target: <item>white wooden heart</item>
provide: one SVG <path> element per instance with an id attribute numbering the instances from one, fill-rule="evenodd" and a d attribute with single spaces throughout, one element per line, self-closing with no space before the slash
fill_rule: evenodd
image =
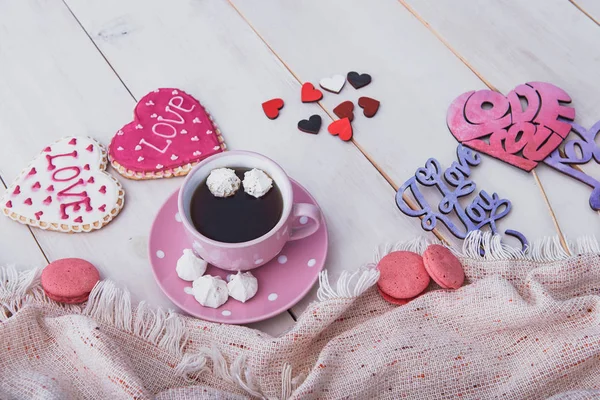
<path id="1" fill-rule="evenodd" d="M 342 75 L 335 75 L 330 78 L 324 78 L 319 81 L 319 84 L 323 89 L 336 94 L 340 92 L 345 84 L 346 78 Z"/>
<path id="2" fill-rule="evenodd" d="M 40 228 L 64 232 L 88 232 L 102 227 L 112 220 L 120 211 L 124 204 L 124 191 L 120 183 L 112 176 L 105 172 L 108 160 L 106 151 L 100 143 L 89 137 L 78 136 L 64 138 L 46 147 L 14 181 L 0 200 L 3 213 L 15 221 Z"/>

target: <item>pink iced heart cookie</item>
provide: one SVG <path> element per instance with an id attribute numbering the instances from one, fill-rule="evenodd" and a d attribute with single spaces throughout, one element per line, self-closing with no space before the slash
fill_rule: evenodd
<path id="1" fill-rule="evenodd" d="M 225 145 L 219 130 L 213 122 L 211 117 L 197 100 L 179 89 L 163 88 L 149 93 L 140 100 L 136 106 L 133 120 L 117 132 L 109 147 L 109 157 L 114 168 L 125 177 L 132 179 L 155 179 L 186 175 L 196 163 L 225 149 Z"/>
<path id="2" fill-rule="evenodd" d="M 451 132 L 457 140 L 466 146 L 489 155 L 526 171 L 530 171 L 558 147 L 571 131 L 570 123 L 575 117 L 575 109 L 566 105 L 572 101 L 565 91 L 549 83 L 541 82 L 530 82 L 518 86 L 506 96 L 490 90 L 471 91 L 461 95 L 453 101 L 448 110 L 447 123 Z"/>
<path id="3" fill-rule="evenodd" d="M 107 152 L 95 139 L 81 136 L 64 138 L 45 148 L 21 173 L 7 190 L 0 200 L 0 205 L 4 214 L 12 219 L 21 223 L 45 229 L 66 232 L 88 232 L 102 227 L 112 220 L 120 211 L 124 204 L 124 191 L 119 182 L 105 171 L 107 164 Z"/>

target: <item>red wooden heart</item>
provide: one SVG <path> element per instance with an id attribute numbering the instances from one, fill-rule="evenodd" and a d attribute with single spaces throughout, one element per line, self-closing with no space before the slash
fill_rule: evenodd
<path id="1" fill-rule="evenodd" d="M 263 103 L 262 104 L 263 111 L 265 112 L 266 116 L 270 119 L 276 119 L 279 115 L 279 110 L 283 108 L 284 104 L 283 100 L 280 98 L 275 98 L 270 100 Z"/>
<path id="2" fill-rule="evenodd" d="M 518 86 L 506 96 L 490 90 L 473 91 L 462 94 L 451 103 L 447 115 L 447 123 L 450 130 L 457 140 L 466 146 L 501 160 L 526 171 L 530 171 L 560 145 L 570 132 L 571 126 L 566 120 L 575 120 L 575 109 L 563 104 L 572 102 L 570 96 L 561 89 L 551 84 L 542 82 L 530 82 Z M 524 107 L 521 102 L 527 102 Z"/>
<path id="3" fill-rule="evenodd" d="M 314 87 L 312 83 L 307 82 L 302 85 L 301 94 L 301 101 L 304 103 L 315 102 L 321 100 L 323 96 L 322 92 Z"/>
<path id="4" fill-rule="evenodd" d="M 380 105 L 380 103 L 378 100 L 368 97 L 360 97 L 358 101 L 358 105 L 362 108 L 363 108 L 363 112 L 364 116 L 368 118 L 372 118 L 377 112 Z"/>
<path id="5" fill-rule="evenodd" d="M 343 118 L 333 122 L 328 126 L 328 130 L 331 134 L 335 136 L 339 135 L 339 136 L 343 141 L 347 141 L 352 138 L 353 132 L 351 124 L 349 118 Z"/>
<path id="6" fill-rule="evenodd" d="M 344 101 L 334 108 L 333 111 L 337 117 L 338 116 L 341 120 L 343 118 L 348 118 L 351 122 L 354 118 L 353 112 L 354 108 L 354 104 L 350 101 Z"/>

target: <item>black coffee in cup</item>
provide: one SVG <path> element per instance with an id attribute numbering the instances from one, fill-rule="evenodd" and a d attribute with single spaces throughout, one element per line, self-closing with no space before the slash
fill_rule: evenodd
<path id="1" fill-rule="evenodd" d="M 256 239 L 266 234 L 276 226 L 281 218 L 283 210 L 283 198 L 280 190 L 273 180 L 273 186 L 263 197 L 256 198 L 244 192 L 243 186 L 231 197 L 215 197 L 210 191 L 205 180 L 195 190 L 192 196 L 190 207 L 191 219 L 197 231 L 207 238 L 220 242 L 231 243 L 241 243 Z M 245 172 L 250 171 L 250 168 L 230 167 L 243 182 Z"/>

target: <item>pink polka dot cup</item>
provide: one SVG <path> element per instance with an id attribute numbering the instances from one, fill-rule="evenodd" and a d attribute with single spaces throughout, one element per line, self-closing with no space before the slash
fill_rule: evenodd
<path id="1" fill-rule="evenodd" d="M 178 199 L 178 210 L 187 235 L 195 251 L 205 260 L 216 267 L 230 271 L 247 271 L 261 266 L 267 263 L 278 255 L 288 241 L 303 239 L 315 233 L 320 227 L 322 218 L 320 209 L 316 205 L 304 203 L 294 203 L 292 185 L 287 175 L 281 167 L 269 158 L 256 153 L 244 151 L 228 151 L 209 157 L 197 165 L 187 176 L 179 192 Z M 203 235 L 195 229 L 191 216 L 191 200 L 196 188 L 204 182 L 212 170 L 225 167 L 256 168 L 262 170 L 270 176 L 280 189 L 283 200 L 283 209 L 281 217 L 276 226 L 266 234 L 251 241 L 239 243 L 226 243 L 213 240 Z M 293 222 L 299 218 L 303 224 L 299 227 L 292 227 Z"/>

